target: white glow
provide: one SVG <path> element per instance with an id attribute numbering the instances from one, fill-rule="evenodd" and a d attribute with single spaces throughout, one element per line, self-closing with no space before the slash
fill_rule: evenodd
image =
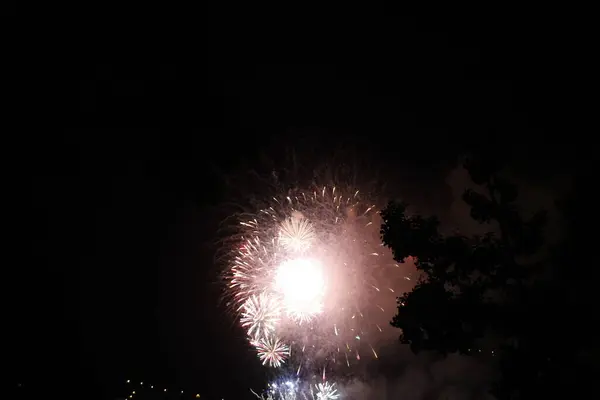
<path id="1" fill-rule="evenodd" d="M 312 316 L 321 312 L 323 300 L 325 293 L 325 284 L 322 265 L 316 260 L 304 258 L 296 258 L 284 262 L 277 268 L 275 279 L 275 288 L 283 297 L 283 302 L 288 313 L 293 317 L 301 322 L 310 319 Z"/>

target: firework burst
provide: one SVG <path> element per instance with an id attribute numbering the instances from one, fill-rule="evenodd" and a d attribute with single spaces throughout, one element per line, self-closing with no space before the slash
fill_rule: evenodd
<path id="1" fill-rule="evenodd" d="M 339 398 L 340 396 L 336 388 L 335 389 L 335 385 L 328 382 L 323 382 L 325 383 L 320 383 L 316 385 L 316 400 L 334 400 Z"/>
<path id="2" fill-rule="evenodd" d="M 298 399 L 299 389 L 298 381 L 290 380 L 278 383 L 274 382 L 270 384 L 268 392 L 272 397 L 273 399 L 282 400 L 294 400 Z"/>
<path id="3" fill-rule="evenodd" d="M 373 345 L 392 316 L 390 311 L 395 309 L 397 296 L 407 289 L 407 271 L 393 261 L 392 253 L 382 245 L 379 233 L 381 222 L 375 202 L 362 198 L 358 190 L 342 190 L 334 186 L 323 186 L 305 190 L 296 189 L 283 192 L 269 199 L 254 213 L 240 221 L 239 243 L 234 247 L 231 266 L 228 272 L 228 283 L 235 307 L 242 310 L 241 321 L 265 365 L 280 366 L 294 348 L 295 361 L 326 364 L 350 365 L 368 355 L 375 360 L 378 356 Z"/>
<path id="4" fill-rule="evenodd" d="M 334 384 L 327 382 L 315 385 L 297 378 L 282 377 L 268 384 L 267 390 L 260 394 L 251 389 L 250 390 L 256 398 L 263 400 L 334 400 L 341 397 L 338 392 Z"/>
<path id="5" fill-rule="evenodd" d="M 273 336 L 262 338 L 258 340 L 253 340 L 252 343 L 256 349 L 260 360 L 262 361 L 263 365 L 268 365 L 272 367 L 280 367 L 288 356 L 290 351 L 289 347 L 278 338 Z"/>
<path id="6" fill-rule="evenodd" d="M 292 212 L 292 216 L 284 220 L 281 224 L 279 240 L 282 246 L 288 250 L 294 252 L 303 252 L 309 249 L 316 237 L 316 234 L 313 225 L 299 212 Z"/>
<path id="7" fill-rule="evenodd" d="M 281 300 L 287 312 L 292 318 L 300 323 L 309 321 L 315 315 L 321 313 L 323 306 L 323 297 L 325 293 L 325 286 L 323 274 L 323 267 L 317 260 L 304 258 L 294 258 L 296 259 L 286 260 L 277 268 L 275 273 L 274 288 L 280 295 Z"/>
<path id="8" fill-rule="evenodd" d="M 241 325 L 247 329 L 247 334 L 254 340 L 259 340 L 268 337 L 274 332 L 276 325 L 280 318 L 280 303 L 273 297 L 265 293 L 250 296 L 244 303 L 242 307 L 243 311 L 240 318 Z"/>

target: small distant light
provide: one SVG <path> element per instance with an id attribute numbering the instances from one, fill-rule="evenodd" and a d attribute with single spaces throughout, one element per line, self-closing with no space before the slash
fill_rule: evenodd
<path id="1" fill-rule="evenodd" d="M 143 385 L 143 382 L 140 382 L 140 385 Z"/>
<path id="2" fill-rule="evenodd" d="M 184 393 L 182 389 L 181 394 L 183 394 Z"/>
<path id="3" fill-rule="evenodd" d="M 132 391 L 132 394 L 136 394 L 136 392 L 134 391 Z"/>
<path id="4" fill-rule="evenodd" d="M 153 385 L 149 386 L 153 389 Z"/>
<path id="5" fill-rule="evenodd" d="M 127 380 L 126 383 L 130 383 L 130 380 Z"/>
<path id="6" fill-rule="evenodd" d="M 129 398 L 132 398 L 134 396 L 130 395 Z"/>
<path id="7" fill-rule="evenodd" d="M 200 398 L 200 395 L 198 394 L 197 393 L 195 397 L 197 398 Z"/>
<path id="8" fill-rule="evenodd" d="M 167 392 L 167 389 L 165 387 L 164 392 Z"/>

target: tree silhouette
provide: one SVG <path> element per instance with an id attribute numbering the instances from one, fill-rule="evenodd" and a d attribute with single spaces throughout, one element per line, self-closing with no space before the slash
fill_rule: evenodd
<path id="1" fill-rule="evenodd" d="M 409 256 L 415 259 L 415 265 L 423 274 L 414 289 L 398 298 L 398 312 L 390 324 L 401 329 L 400 340 L 414 351 L 431 350 L 445 354 L 457 352 L 464 354 L 488 354 L 498 358 L 502 377 L 494 389 L 494 394 L 500 399 L 527 398 L 540 395 L 540 388 L 549 386 L 548 378 L 553 367 L 550 337 L 555 338 L 548 323 L 547 310 L 550 298 L 557 295 L 537 278 L 548 264 L 548 257 L 540 257 L 540 249 L 544 243 L 542 232 L 546 222 L 546 213 L 541 211 L 525 219 L 516 204 L 518 193 L 517 187 L 499 174 L 504 165 L 495 158 L 470 158 L 463 164 L 473 182 L 481 187 L 482 191 L 466 190 L 461 198 L 470 206 L 472 218 L 478 222 L 490 224 L 490 232 L 483 235 L 464 236 L 459 234 L 447 235 L 440 233 L 438 219 L 433 217 L 426 218 L 408 213 L 406 204 L 392 202 L 382 211 L 383 223 L 381 230 L 383 243 L 392 249 L 396 261 L 402 262 Z"/>

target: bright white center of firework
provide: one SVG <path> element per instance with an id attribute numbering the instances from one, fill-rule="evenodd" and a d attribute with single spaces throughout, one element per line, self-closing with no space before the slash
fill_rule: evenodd
<path id="1" fill-rule="evenodd" d="M 317 260 L 302 258 L 296 258 L 284 262 L 277 268 L 275 279 L 275 288 L 283 297 L 283 301 L 288 313 L 300 320 L 308 319 L 313 315 L 319 313 L 322 309 L 322 303 L 325 292 L 325 283 L 321 264 Z"/>

